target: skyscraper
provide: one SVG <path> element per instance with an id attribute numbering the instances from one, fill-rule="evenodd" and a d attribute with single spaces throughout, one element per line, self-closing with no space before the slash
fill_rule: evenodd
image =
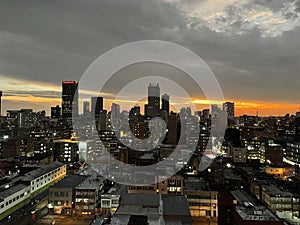
<path id="1" fill-rule="evenodd" d="M 118 129 L 119 128 L 120 120 L 119 122 L 120 116 L 120 105 L 115 103 L 112 103 L 111 110 L 110 114 L 111 124 L 113 127 Z"/>
<path id="2" fill-rule="evenodd" d="M 169 106 L 170 96 L 168 94 L 164 94 L 163 96 L 162 94 L 162 110 L 166 111 L 168 115 L 169 113 Z"/>
<path id="3" fill-rule="evenodd" d="M 149 104 L 145 105 L 145 113 L 146 117 L 155 117 L 160 116 L 160 88 L 158 83 L 156 84 L 150 84 L 148 87 L 148 103 Z"/>
<path id="4" fill-rule="evenodd" d="M 73 112 L 75 116 L 78 115 L 78 92 L 77 90 L 78 86 L 78 82 L 76 81 L 63 81 L 62 84 L 62 117 L 65 118 L 72 118 L 72 114 Z"/>
<path id="5" fill-rule="evenodd" d="M 90 113 L 90 102 L 88 101 L 84 101 L 83 104 L 83 116 L 88 116 Z"/>
<path id="6" fill-rule="evenodd" d="M 2 91 L 0 91 L 0 117 L 2 114 Z"/>
<path id="7" fill-rule="evenodd" d="M 228 119 L 233 120 L 234 118 L 234 112 L 235 114 L 234 109 L 234 103 L 230 102 L 225 102 L 223 105 L 223 110 L 226 111 Z"/>
<path id="8" fill-rule="evenodd" d="M 99 117 L 100 113 L 103 109 L 103 97 L 91 97 L 91 115 L 94 117 Z"/>

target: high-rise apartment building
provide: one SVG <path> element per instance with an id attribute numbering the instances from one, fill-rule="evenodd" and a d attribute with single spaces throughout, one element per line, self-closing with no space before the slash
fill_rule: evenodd
<path id="1" fill-rule="evenodd" d="M 72 118 L 72 112 L 75 116 L 78 115 L 78 92 L 77 90 L 78 86 L 78 82 L 76 81 L 63 81 L 62 84 L 62 117 L 66 119 L 68 119 Z"/>
<path id="2" fill-rule="evenodd" d="M 91 97 L 91 115 L 94 117 L 99 117 L 100 113 L 103 109 L 103 97 Z"/>
<path id="3" fill-rule="evenodd" d="M 2 91 L 0 91 L 0 117 L 2 114 L 1 115 L 2 112 Z"/>
<path id="4" fill-rule="evenodd" d="M 155 117 L 160 116 L 160 88 L 158 83 L 156 84 L 150 84 L 148 87 L 148 103 L 149 104 L 145 105 L 145 113 L 146 117 Z"/>
<path id="5" fill-rule="evenodd" d="M 167 113 L 168 114 L 169 114 L 170 106 L 169 107 L 170 96 L 168 94 L 164 94 L 163 96 L 162 94 L 162 110 L 166 111 Z"/>
<path id="6" fill-rule="evenodd" d="M 223 105 L 223 110 L 226 111 L 228 119 L 233 120 L 235 115 L 234 104 L 233 102 L 225 102 Z"/>

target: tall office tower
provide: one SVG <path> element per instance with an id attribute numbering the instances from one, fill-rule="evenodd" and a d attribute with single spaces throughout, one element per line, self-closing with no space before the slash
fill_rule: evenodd
<path id="1" fill-rule="evenodd" d="M 91 113 L 92 117 L 99 117 L 100 113 L 103 109 L 103 97 L 91 97 Z"/>
<path id="2" fill-rule="evenodd" d="M 78 82 L 76 81 L 63 81 L 62 84 L 62 117 L 66 119 L 69 118 L 69 119 L 72 118 L 72 112 L 76 117 L 78 114 L 78 92 L 77 90 L 78 86 Z"/>
<path id="3" fill-rule="evenodd" d="M 88 101 L 84 101 L 83 104 L 83 116 L 88 116 L 90 113 L 90 102 Z"/>
<path id="4" fill-rule="evenodd" d="M 210 119 L 209 118 L 210 111 L 209 113 L 209 111 L 211 110 L 207 109 L 203 109 L 205 110 L 202 110 L 202 118 L 201 119 L 202 121 Z"/>
<path id="5" fill-rule="evenodd" d="M 175 113 L 171 112 L 169 117 L 168 124 L 168 134 L 167 136 L 168 144 L 175 145 L 177 145 L 178 139 L 178 115 Z"/>
<path id="6" fill-rule="evenodd" d="M 115 103 L 112 103 L 110 115 L 111 120 L 111 124 L 116 128 L 118 129 L 120 124 L 120 105 Z"/>
<path id="7" fill-rule="evenodd" d="M 100 110 L 99 117 L 99 121 L 98 125 L 96 121 L 97 126 L 97 130 L 100 131 L 104 131 L 108 129 L 108 121 L 107 121 L 108 119 L 107 110 L 102 110 L 101 112 Z"/>
<path id="8" fill-rule="evenodd" d="M 223 105 L 223 110 L 227 112 L 227 115 L 228 119 L 233 120 L 234 118 L 234 112 L 235 114 L 234 109 L 234 103 L 230 102 L 225 102 Z"/>
<path id="9" fill-rule="evenodd" d="M 0 117 L 2 114 L 2 91 L 0 91 Z"/>
<path id="10" fill-rule="evenodd" d="M 53 119 L 62 117 L 61 116 L 61 108 L 58 104 L 56 107 L 51 107 L 51 118 Z"/>
<path id="11" fill-rule="evenodd" d="M 145 113 L 146 117 L 155 117 L 160 116 L 160 88 L 158 83 L 156 84 L 150 84 L 148 87 L 148 103 L 149 104 L 145 105 Z"/>
<path id="12" fill-rule="evenodd" d="M 28 128 L 33 125 L 33 119 L 32 115 L 33 111 L 32 109 L 23 109 L 19 110 L 17 118 L 18 123 L 18 127 L 21 128 Z"/>
<path id="13" fill-rule="evenodd" d="M 169 110 L 170 110 L 169 106 L 170 96 L 168 94 L 164 94 L 163 96 L 162 94 L 162 110 L 163 110 L 167 112 L 167 114 L 169 114 Z"/>

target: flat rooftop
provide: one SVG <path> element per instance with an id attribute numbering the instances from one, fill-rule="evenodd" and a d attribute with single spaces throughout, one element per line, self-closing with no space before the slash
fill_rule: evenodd
<path id="1" fill-rule="evenodd" d="M 289 197 L 295 196 L 295 195 L 287 190 L 286 190 L 275 185 L 271 183 L 269 184 L 265 184 L 262 186 L 264 191 L 269 195 L 272 196 Z"/>
<path id="2" fill-rule="evenodd" d="M 200 178 L 189 178 L 184 180 L 184 190 L 187 191 L 204 191 L 206 188 L 206 183 L 204 179 L 202 178 L 198 179 Z"/>
<path id="3" fill-rule="evenodd" d="M 85 179 L 85 181 L 80 184 L 76 186 L 76 189 L 99 189 L 100 187 L 103 183 L 104 179 L 102 178 L 95 178 L 89 177 Z"/>
<path id="4" fill-rule="evenodd" d="M 252 208 L 248 208 L 244 206 L 240 205 L 238 205 L 234 207 L 236 211 L 240 216 L 243 220 L 256 221 L 280 221 L 280 219 L 275 216 L 270 210 L 263 206 L 256 207 Z"/>
<path id="5" fill-rule="evenodd" d="M 150 194 L 124 194 L 126 195 L 122 195 L 122 200 L 121 204 L 124 205 L 134 205 L 151 206 L 159 206 L 160 204 L 160 195 Z"/>
<path id="6" fill-rule="evenodd" d="M 68 175 L 57 183 L 50 187 L 51 188 L 74 188 L 83 182 L 86 178 L 85 176 L 77 175 Z"/>
<path id="7" fill-rule="evenodd" d="M 184 196 L 167 196 L 163 198 L 163 212 L 164 216 L 184 216 L 189 217 L 190 215 L 189 204 L 186 197 Z"/>
<path id="8" fill-rule="evenodd" d="M 21 183 L 20 183 L 16 185 L 15 185 L 4 190 L 0 192 L 0 201 L 2 201 L 6 198 L 17 192 L 19 192 L 21 190 L 26 188 L 27 187 L 29 186 Z"/>
<path id="9" fill-rule="evenodd" d="M 260 204 L 257 199 L 250 194 L 243 190 L 234 190 L 236 191 L 231 191 L 231 193 L 236 200 L 238 201 L 238 205 L 234 206 L 235 211 L 238 213 L 243 220 L 260 221 L 279 221 L 279 218 L 278 218 L 266 207 Z"/>
<path id="10" fill-rule="evenodd" d="M 60 162 L 54 162 L 50 164 L 46 164 L 38 165 L 38 168 L 34 170 L 24 174 L 22 177 L 23 180 L 26 181 L 30 181 L 41 176 L 50 172 L 54 170 L 63 166 L 64 164 Z"/>

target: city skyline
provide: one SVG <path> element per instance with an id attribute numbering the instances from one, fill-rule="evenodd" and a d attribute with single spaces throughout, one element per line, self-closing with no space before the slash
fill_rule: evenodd
<path id="1" fill-rule="evenodd" d="M 39 95 L 38 91 L 34 91 L 36 96 L 32 95 L 28 95 L 23 93 L 17 92 L 14 94 L 12 90 L 8 90 L 2 89 L 3 94 L 2 99 L 2 115 L 5 115 L 7 110 L 17 110 L 23 108 L 31 108 L 37 111 L 45 110 L 48 116 L 50 115 L 51 107 L 62 104 L 61 95 L 61 86 L 55 86 L 53 85 L 49 91 L 53 96 L 43 96 Z M 294 115 L 300 110 L 300 104 L 290 104 L 271 102 L 267 103 L 263 102 L 258 102 L 244 101 L 229 99 L 224 100 L 230 102 L 235 102 L 235 116 L 250 115 L 256 115 L 258 111 L 260 116 L 283 116 L 287 114 Z M 113 94 L 109 93 L 101 93 L 101 97 L 106 96 L 103 104 L 105 109 L 109 109 L 111 107 L 112 103 L 116 103 L 120 104 L 122 110 L 129 110 L 137 104 L 141 105 L 146 103 L 146 85 L 145 87 L 145 95 L 143 101 L 136 102 L 130 100 L 126 101 L 124 100 L 115 102 Z M 197 110 L 202 110 L 209 107 L 208 101 L 205 99 L 199 99 L 195 98 L 191 101 L 181 102 L 174 102 L 173 96 L 171 96 L 171 111 L 172 109 L 172 105 L 180 105 L 184 103 L 184 105 L 195 104 Z M 79 113 L 83 113 L 83 102 L 91 100 L 87 98 L 79 98 Z M 216 104 L 221 106 L 224 103 L 220 101 L 213 101 L 212 99 L 211 103 Z M 42 85 L 40 89 L 44 89 Z M 95 96 L 97 96 L 97 92 L 95 92 Z M 83 93 L 86 91 L 82 91 Z"/>
<path id="2" fill-rule="evenodd" d="M 21 91 L 17 91 L 2 89 L 3 94 L 2 99 L 2 115 L 5 115 L 7 110 L 12 110 L 25 109 L 29 108 L 38 111 L 45 110 L 48 116 L 50 115 L 51 107 L 62 104 L 61 83 L 60 81 L 60 86 L 52 85 L 48 87 L 52 89 L 44 97 L 41 93 L 45 87 L 45 83 L 37 83 L 32 85 L 32 95 L 26 94 Z M 220 106 L 225 102 L 234 102 L 235 104 L 235 116 L 250 115 L 257 115 L 257 113 L 261 116 L 283 116 L 287 114 L 294 115 L 300 110 L 300 104 L 288 104 L 272 102 L 267 103 L 265 102 L 253 102 L 242 100 L 225 99 L 224 102 L 211 100 L 211 104 L 216 104 Z M 137 104 L 142 105 L 146 104 L 146 90 L 147 86 L 145 83 L 145 94 L 139 102 L 128 100 L 114 101 L 116 96 L 112 93 L 101 93 L 101 96 L 104 98 L 103 107 L 108 110 L 114 102 L 120 105 L 122 110 L 126 110 L 128 111 Z M 172 105 L 183 105 L 187 107 L 192 104 L 194 104 L 197 110 L 202 110 L 206 108 L 210 108 L 207 100 L 203 99 L 193 98 L 192 101 L 183 101 L 171 95 L 170 106 L 170 110 L 176 111 Z M 79 100 L 79 113 L 83 113 L 83 105 L 84 101 L 89 101 L 91 105 L 91 99 L 82 97 Z M 85 90 L 80 90 L 80 94 L 83 96 L 88 93 L 89 95 L 93 93 L 95 98 L 99 93 Z M 162 94 L 166 94 L 163 91 Z M 17 83 L 14 84 L 18 86 Z"/>

